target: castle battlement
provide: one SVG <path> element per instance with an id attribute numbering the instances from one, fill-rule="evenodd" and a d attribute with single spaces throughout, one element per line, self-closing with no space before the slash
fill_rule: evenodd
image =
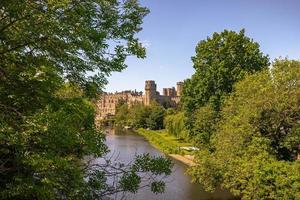
<path id="1" fill-rule="evenodd" d="M 116 112 L 116 107 L 120 101 L 128 104 L 129 107 L 135 104 L 139 104 L 148 105 L 153 101 L 155 101 L 162 105 L 170 107 L 176 107 L 180 100 L 180 96 L 182 91 L 183 82 L 177 82 L 176 87 L 168 88 L 163 88 L 163 96 L 157 90 L 157 86 L 154 80 L 145 80 L 145 92 L 137 92 L 136 90 L 132 91 L 133 90 L 127 90 L 119 92 L 111 93 L 103 93 L 100 97 L 96 102 L 97 112 L 96 120 L 100 120 L 106 118 L 110 116 L 114 116 Z"/>

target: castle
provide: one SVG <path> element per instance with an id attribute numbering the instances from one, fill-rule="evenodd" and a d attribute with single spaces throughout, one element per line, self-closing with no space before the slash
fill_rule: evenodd
<path id="1" fill-rule="evenodd" d="M 177 82 L 176 89 L 175 91 L 175 87 L 169 88 L 163 88 L 163 96 L 157 91 L 157 87 L 155 81 L 151 80 L 147 80 L 145 83 L 145 94 L 142 92 L 133 91 L 129 90 L 120 92 L 110 93 L 103 93 L 100 98 L 96 101 L 97 113 L 96 120 L 100 120 L 115 115 L 116 109 L 117 104 L 121 101 L 128 104 L 129 107 L 135 104 L 139 103 L 145 105 L 150 105 L 150 102 L 155 101 L 164 106 L 171 107 L 175 107 L 179 103 L 182 90 L 183 82 Z"/>

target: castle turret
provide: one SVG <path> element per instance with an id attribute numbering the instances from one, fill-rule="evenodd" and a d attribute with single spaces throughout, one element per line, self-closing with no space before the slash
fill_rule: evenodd
<path id="1" fill-rule="evenodd" d="M 155 81 L 151 80 L 147 80 L 145 83 L 145 105 L 150 105 L 150 103 L 151 101 L 156 99 L 156 86 Z"/>
<path id="2" fill-rule="evenodd" d="M 174 87 L 170 88 L 163 88 L 163 95 L 166 96 L 171 97 L 175 97 L 176 95 L 176 91 Z"/>
<path id="3" fill-rule="evenodd" d="M 183 82 L 177 82 L 176 86 L 177 86 L 176 92 L 177 96 L 181 96 L 183 87 Z"/>
<path id="4" fill-rule="evenodd" d="M 167 88 L 163 88 L 163 96 L 168 96 L 168 92 Z"/>

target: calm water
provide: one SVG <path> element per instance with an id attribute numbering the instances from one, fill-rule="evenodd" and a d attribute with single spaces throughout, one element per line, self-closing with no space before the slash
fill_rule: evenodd
<path id="1" fill-rule="evenodd" d="M 185 173 L 187 166 L 184 164 L 174 159 L 172 159 L 175 164 L 173 168 L 173 172 L 167 180 L 165 193 L 156 195 L 152 193 L 148 189 L 144 189 L 140 190 L 137 194 L 131 194 L 127 196 L 127 199 L 144 200 L 222 200 L 233 199 L 229 192 L 218 190 L 213 193 L 208 193 L 204 191 L 201 185 L 191 183 L 191 177 Z M 149 153 L 152 155 L 163 155 L 162 153 L 150 145 L 143 137 L 136 134 L 131 131 L 121 131 L 109 130 L 108 132 L 107 130 L 106 143 L 111 150 L 111 154 L 118 156 L 118 161 L 122 161 L 127 163 L 134 159 L 136 154 Z"/>

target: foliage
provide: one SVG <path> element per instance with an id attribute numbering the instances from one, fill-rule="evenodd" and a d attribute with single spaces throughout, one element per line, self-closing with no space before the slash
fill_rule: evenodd
<path id="1" fill-rule="evenodd" d="M 163 128 L 163 123 L 165 110 L 164 107 L 160 106 L 158 103 L 154 102 L 150 105 L 150 113 L 147 119 L 146 120 L 147 127 L 152 130 L 158 130 Z"/>
<path id="2" fill-rule="evenodd" d="M 207 189 L 212 190 L 218 185 L 228 189 L 235 195 L 242 197 L 242 199 L 300 199 L 300 193 L 299 176 L 300 163 L 297 159 L 297 155 L 300 151 L 300 137 L 299 132 L 300 106 L 300 61 L 286 60 L 275 60 L 271 71 L 267 70 L 248 76 L 243 80 L 236 84 L 234 91 L 226 101 L 222 110 L 222 117 L 211 142 L 213 151 L 204 148 L 198 155 L 196 159 L 198 165 L 190 170 L 195 180 L 201 182 Z"/>
<path id="3" fill-rule="evenodd" d="M 116 107 L 115 121 L 115 125 L 118 126 L 123 127 L 127 125 L 127 121 L 129 109 L 127 104 L 118 104 Z"/>
<path id="4" fill-rule="evenodd" d="M 138 128 L 142 127 L 143 128 L 147 128 L 147 119 L 150 113 L 150 108 L 141 104 L 135 104 L 134 106 L 133 104 L 129 110 L 128 114 L 127 121 L 130 126 L 134 128 Z"/>
<path id="5" fill-rule="evenodd" d="M 81 166 L 81 161 L 85 155 L 101 156 L 107 151 L 106 147 L 103 143 L 104 137 L 94 128 L 94 109 L 92 104 L 82 97 L 75 97 L 67 98 L 59 96 L 66 90 L 62 90 L 57 93 L 57 98 L 53 97 L 52 102 L 46 106 L 33 114 L 24 116 L 14 119 L 5 119 L 10 116 L 8 112 L 1 115 L 1 163 L 1 187 L 2 189 L 0 194 L 2 199 L 18 199 L 16 198 L 29 199 L 35 198 L 42 199 L 53 199 L 62 197 L 73 198 L 77 195 L 81 187 L 85 184 L 83 178 L 84 172 Z"/>
<path id="6" fill-rule="evenodd" d="M 117 109 L 115 119 L 116 123 L 114 123 L 118 126 L 130 126 L 134 128 L 148 128 L 152 130 L 156 130 L 164 128 L 163 127 L 163 123 L 165 111 L 164 107 L 155 102 L 151 102 L 150 106 L 146 106 L 141 104 L 135 104 L 130 106 L 130 107 L 126 104 L 121 105 L 117 107 Z"/>
<path id="7" fill-rule="evenodd" d="M 189 139 L 194 142 L 197 146 L 204 148 L 210 148 L 210 139 L 211 137 L 214 133 L 216 129 L 216 125 L 219 119 L 219 114 L 218 112 L 214 110 L 212 105 L 208 103 L 208 104 L 197 109 L 194 114 L 194 118 L 195 122 L 193 126 L 192 132 L 196 134 L 194 135 L 189 135 Z"/>
<path id="8" fill-rule="evenodd" d="M 166 108 L 166 113 L 164 114 L 168 115 L 171 115 L 176 114 L 176 110 L 173 108 L 168 108 L 167 110 Z"/>
<path id="9" fill-rule="evenodd" d="M 0 5 L 0 121 L 0 199 L 91 199 L 89 195 L 93 193 L 93 198 L 102 198 L 106 195 L 117 192 L 109 187 L 104 169 L 95 170 L 95 176 L 90 175 L 85 169 L 90 166 L 83 162 L 86 156 L 98 157 L 102 156 L 108 151 L 103 142 L 105 137 L 94 126 L 94 105 L 89 101 L 103 86 L 106 82 L 106 76 L 115 71 L 119 71 L 127 67 L 124 63 L 126 56 L 133 55 L 140 57 L 145 57 L 145 50 L 135 36 L 141 29 L 142 18 L 149 12 L 146 8 L 141 7 L 136 0 L 114 1 L 101 0 L 71 1 L 67 0 L 55 1 L 15 1 L 1 0 Z M 135 191 L 136 187 L 124 184 L 121 191 Z M 130 176 L 124 180 L 130 181 L 135 176 Z M 166 173 L 163 168 L 159 173 Z M 162 191 L 160 187 L 155 191 Z"/>
<path id="10" fill-rule="evenodd" d="M 141 186 L 146 187 L 146 186 L 150 187 L 152 192 L 157 193 L 164 192 L 165 186 L 163 179 L 167 176 L 171 174 L 171 169 L 173 165 L 170 159 L 167 159 L 161 156 L 155 157 L 148 154 L 144 154 L 140 155 L 137 155 L 133 163 L 131 164 L 126 164 L 119 162 L 117 157 L 115 161 L 111 158 L 105 158 L 97 162 L 93 162 L 88 165 L 86 177 L 85 177 L 88 181 L 88 183 L 82 191 L 82 195 L 87 199 L 101 199 L 104 197 L 113 197 L 115 198 L 119 196 L 116 192 L 120 193 L 120 198 L 124 198 L 123 192 L 128 192 L 136 193 Z"/>
<path id="11" fill-rule="evenodd" d="M 105 77 L 112 71 L 120 71 L 126 67 L 124 61 L 128 55 L 135 55 L 142 58 L 145 57 L 145 50 L 134 35 L 141 30 L 142 19 L 149 11 L 145 8 L 140 6 L 136 0 L 117 1 L 97 0 L 92 0 L 82 1 L 76 0 L 72 1 L 68 0 L 56 1 L 27 1 L 19 0 L 12 2 L 9 0 L 2 0 L 0 4 L 1 10 L 0 17 L 1 21 L 0 28 L 0 39 L 1 43 L 0 48 L 1 74 L 6 75 L 7 79 L 11 78 L 11 69 L 25 78 L 28 73 L 39 74 L 44 73 L 43 68 L 49 69 L 49 66 L 53 67 L 62 76 L 68 81 L 77 83 L 84 91 L 88 95 L 93 95 L 106 81 Z"/>
<path id="12" fill-rule="evenodd" d="M 201 112 L 211 108 L 215 111 L 219 113 L 223 100 L 226 95 L 232 91 L 233 84 L 242 79 L 247 75 L 263 69 L 267 67 L 269 63 L 268 57 L 263 55 L 259 49 L 259 44 L 246 36 L 244 29 L 237 33 L 233 31 L 224 30 L 223 32 L 214 34 L 206 39 L 199 42 L 196 48 L 196 55 L 192 59 L 196 72 L 192 77 L 184 82 L 182 97 L 183 110 L 185 111 L 187 119 L 186 125 L 192 138 L 193 137 L 198 134 L 196 129 L 200 129 L 207 123 L 212 123 L 210 122 L 206 122 L 198 127 L 194 129 L 195 123 L 197 120 L 195 114 L 199 116 Z M 195 112 L 198 108 L 205 106 L 207 107 L 199 111 Z M 214 130 L 209 130 L 207 131 L 211 132 Z"/>
<path id="13" fill-rule="evenodd" d="M 187 136 L 187 131 L 185 128 L 185 123 L 184 125 L 185 117 L 183 112 L 180 112 L 176 114 L 172 114 L 166 115 L 166 116 L 164 120 L 165 127 L 168 132 L 169 133 L 180 139 L 187 139 L 188 135 Z"/>

